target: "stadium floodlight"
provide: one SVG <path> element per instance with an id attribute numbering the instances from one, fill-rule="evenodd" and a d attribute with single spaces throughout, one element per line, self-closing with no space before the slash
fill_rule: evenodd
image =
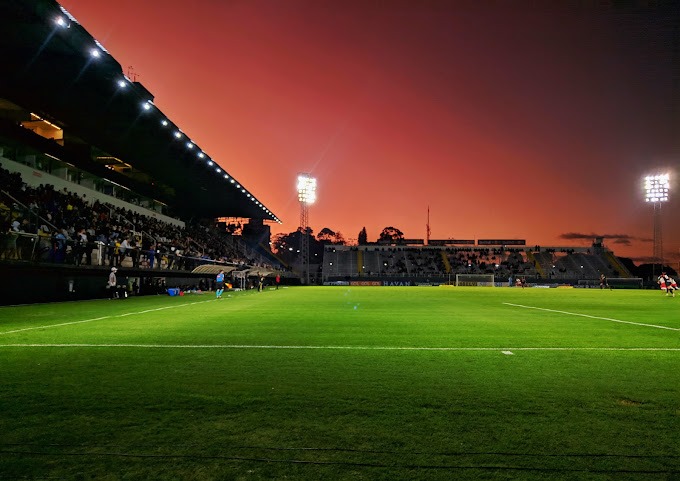
<path id="1" fill-rule="evenodd" d="M 315 178 L 311 177 L 307 174 L 300 174 L 297 179 L 298 198 L 301 203 L 309 205 L 313 204 L 316 200 L 316 188 L 317 182 Z"/>
<path id="2" fill-rule="evenodd" d="M 301 205 L 300 226 L 300 254 L 301 265 L 304 271 L 306 282 L 309 285 L 309 221 L 308 217 L 309 213 L 309 206 L 315 203 L 316 199 L 316 191 L 317 183 L 316 179 L 305 173 L 300 173 L 297 178 L 297 183 L 298 199 Z"/>
<path id="3" fill-rule="evenodd" d="M 94 58 L 99 58 L 101 55 L 101 51 L 97 48 L 92 48 L 90 51 L 90 56 Z"/>
<path id="4" fill-rule="evenodd" d="M 660 203 L 669 201 L 670 179 L 670 175 L 666 173 L 667 174 L 650 175 L 645 177 L 644 181 L 645 195 L 645 202 Z"/>
<path id="5" fill-rule="evenodd" d="M 166 120 L 164 118 L 161 122 L 161 125 L 165 127 L 167 127 L 169 124 L 170 123 Z"/>
<path id="6" fill-rule="evenodd" d="M 669 200 L 670 182 L 670 174 L 666 173 L 649 175 L 644 178 L 645 201 L 653 204 L 654 210 L 653 256 L 652 267 L 652 279 L 655 275 L 655 265 L 657 262 L 661 264 L 661 269 L 663 269 L 664 260 L 663 259 L 663 241 L 662 230 L 661 205 Z"/>
<path id="7" fill-rule="evenodd" d="M 127 83 L 126 81 L 121 79 L 120 81 L 119 79 L 117 83 L 120 88 L 126 88 L 128 84 Z"/>

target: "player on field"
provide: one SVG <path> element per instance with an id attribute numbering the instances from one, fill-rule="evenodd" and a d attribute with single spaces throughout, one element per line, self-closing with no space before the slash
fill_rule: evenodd
<path id="1" fill-rule="evenodd" d="M 220 270 L 216 277 L 216 299 L 220 299 L 224 290 L 224 271 Z"/>
<path id="2" fill-rule="evenodd" d="M 611 288 L 609 284 L 608 283 L 607 276 L 606 278 L 605 274 L 601 274 L 600 277 L 600 289 L 602 289 L 609 288 L 611 291 Z"/>
<path id="3" fill-rule="evenodd" d="M 678 290 L 678 287 L 675 280 L 668 276 L 666 272 L 662 272 L 662 274 L 658 278 L 658 283 L 662 291 L 666 292 L 666 296 L 670 295 L 675 298 L 675 291 Z"/>

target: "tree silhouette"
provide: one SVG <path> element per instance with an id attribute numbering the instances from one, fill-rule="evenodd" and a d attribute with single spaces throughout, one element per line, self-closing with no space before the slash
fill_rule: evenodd
<path id="1" fill-rule="evenodd" d="M 396 228 L 390 226 L 384 228 L 380 234 L 379 241 L 387 241 L 394 242 L 399 240 L 403 240 L 404 237 L 403 232 Z"/>
<path id="2" fill-rule="evenodd" d="M 317 234 L 317 240 L 325 244 L 331 243 L 329 244 L 343 245 L 345 242 L 343 235 L 339 232 L 335 232 L 329 228 L 325 227 Z"/>
<path id="3" fill-rule="evenodd" d="M 358 238 L 358 244 L 361 245 L 367 245 L 368 241 L 366 229 L 364 226 L 360 232 L 359 231 Z"/>

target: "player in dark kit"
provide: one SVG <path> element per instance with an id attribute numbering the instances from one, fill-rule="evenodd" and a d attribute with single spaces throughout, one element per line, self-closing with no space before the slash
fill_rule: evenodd
<path id="1" fill-rule="evenodd" d="M 678 290 L 678 287 L 675 280 L 666 274 L 666 272 L 662 272 L 657 281 L 662 291 L 666 292 L 666 296 L 670 295 L 675 298 L 675 291 Z"/>
<path id="2" fill-rule="evenodd" d="M 611 290 L 611 288 L 608 283 L 607 276 L 606 278 L 605 274 L 601 274 L 600 277 L 600 287 L 601 289 L 608 288 Z"/>

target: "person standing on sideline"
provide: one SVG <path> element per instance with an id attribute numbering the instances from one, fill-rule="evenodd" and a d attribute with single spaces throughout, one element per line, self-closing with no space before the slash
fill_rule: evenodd
<path id="1" fill-rule="evenodd" d="M 109 290 L 110 294 L 110 299 L 114 299 L 120 297 L 117 289 L 117 280 L 116 276 L 117 268 L 112 266 L 109 276 L 107 286 Z"/>
<path id="2" fill-rule="evenodd" d="M 221 268 L 220 270 L 216 277 L 216 299 L 220 299 L 224 290 L 224 272 Z"/>
<path id="3" fill-rule="evenodd" d="M 278 290 L 280 282 L 281 279 L 279 274 L 277 274 L 275 278 L 275 283 L 277 291 Z"/>
<path id="4" fill-rule="evenodd" d="M 264 281 L 264 276 L 261 275 L 259 278 L 258 290 L 260 293 L 263 289 Z"/>

